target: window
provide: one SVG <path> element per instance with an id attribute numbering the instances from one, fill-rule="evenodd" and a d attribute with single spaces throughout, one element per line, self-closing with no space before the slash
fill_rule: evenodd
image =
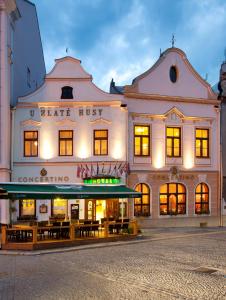
<path id="1" fill-rule="evenodd" d="M 61 99 L 73 99 L 73 88 L 69 86 L 65 86 L 61 88 L 63 89 L 62 90 Z"/>
<path id="2" fill-rule="evenodd" d="M 208 158 L 209 156 L 209 129 L 203 129 L 197 128 L 196 131 L 196 157 L 199 158 Z"/>
<path id="3" fill-rule="evenodd" d="M 162 185 L 160 188 L 160 194 L 159 198 L 160 204 L 160 215 L 169 215 L 186 214 L 186 189 L 183 184 L 175 183 L 169 183 Z"/>
<path id="4" fill-rule="evenodd" d="M 171 66 L 169 72 L 170 79 L 172 83 L 175 83 L 177 80 L 177 68 L 175 66 Z"/>
<path id="5" fill-rule="evenodd" d="M 108 155 L 108 130 L 94 130 L 94 155 Z"/>
<path id="6" fill-rule="evenodd" d="M 38 156 L 38 131 L 24 131 L 24 156 L 27 157 L 34 157 Z"/>
<path id="7" fill-rule="evenodd" d="M 201 183 L 196 187 L 195 196 L 195 213 L 198 214 L 209 214 L 209 189 L 206 183 Z"/>
<path id="8" fill-rule="evenodd" d="M 57 198 L 52 200 L 52 215 L 54 216 L 58 215 L 59 217 L 59 215 L 63 217 L 67 216 L 67 199 L 66 199 Z"/>
<path id="9" fill-rule="evenodd" d="M 166 147 L 167 157 L 180 157 L 181 155 L 181 128 L 175 127 L 167 127 L 166 130 Z"/>
<path id="10" fill-rule="evenodd" d="M 139 125 L 135 125 L 134 128 L 134 156 L 149 156 L 150 154 L 150 128 L 149 126 Z"/>
<path id="11" fill-rule="evenodd" d="M 137 185 L 135 189 L 137 192 L 141 192 L 142 194 L 141 198 L 134 198 L 134 215 L 137 216 L 150 216 L 150 191 L 149 186 L 143 183 L 141 183 Z"/>
<path id="12" fill-rule="evenodd" d="M 35 200 L 33 199 L 24 199 L 19 201 L 19 207 L 20 217 L 27 216 L 35 216 L 36 214 L 36 207 Z"/>
<path id="13" fill-rule="evenodd" d="M 73 154 L 73 130 L 63 130 L 59 131 L 59 156 L 72 156 Z"/>

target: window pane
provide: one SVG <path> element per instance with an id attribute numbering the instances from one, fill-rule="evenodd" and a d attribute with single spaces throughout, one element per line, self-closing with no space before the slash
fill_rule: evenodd
<path id="1" fill-rule="evenodd" d="M 61 141 L 60 144 L 60 155 L 65 155 L 66 153 L 65 141 Z"/>
<path id="2" fill-rule="evenodd" d="M 185 203 L 185 195 L 178 195 L 178 203 Z"/>
<path id="3" fill-rule="evenodd" d="M 202 183 L 202 192 L 207 193 L 208 193 L 209 190 L 207 185 L 204 183 Z"/>
<path id="4" fill-rule="evenodd" d="M 169 193 L 176 193 L 176 184 L 169 184 Z"/>
<path id="5" fill-rule="evenodd" d="M 179 137 L 180 135 L 180 128 L 174 128 L 174 137 Z"/>
<path id="6" fill-rule="evenodd" d="M 180 146 L 180 140 L 178 139 L 174 139 L 174 146 L 175 148 L 179 148 Z"/>
<path id="7" fill-rule="evenodd" d="M 135 191 L 140 192 L 141 192 L 141 184 L 138 184 L 135 189 Z"/>
<path id="8" fill-rule="evenodd" d="M 101 154 L 103 155 L 107 155 L 107 140 L 101 140 Z"/>
<path id="9" fill-rule="evenodd" d="M 137 204 L 141 204 L 141 198 L 134 198 L 134 203 Z"/>
<path id="10" fill-rule="evenodd" d="M 200 129 L 196 129 L 196 138 L 198 138 L 202 137 L 202 134 Z"/>
<path id="11" fill-rule="evenodd" d="M 200 203 L 201 201 L 201 194 L 196 194 L 195 199 L 196 197 L 196 203 Z"/>
<path id="12" fill-rule="evenodd" d="M 95 138 L 107 138 L 107 130 L 95 130 L 94 132 Z"/>
<path id="13" fill-rule="evenodd" d="M 37 139 L 37 131 L 25 131 L 25 139 Z"/>
<path id="14" fill-rule="evenodd" d="M 142 142 L 142 154 L 144 155 L 148 155 L 149 153 L 148 154 L 149 150 L 149 138 L 143 137 Z"/>
<path id="15" fill-rule="evenodd" d="M 201 204 L 196 204 L 195 207 L 195 213 L 201 213 Z"/>
<path id="16" fill-rule="evenodd" d="M 142 184 L 142 193 L 147 194 L 149 193 L 149 188 L 146 184 Z"/>
<path id="17" fill-rule="evenodd" d="M 167 202 L 167 195 L 160 195 L 160 204 L 166 204 Z"/>
<path id="18" fill-rule="evenodd" d="M 209 197 L 208 194 L 202 194 L 202 202 L 208 202 Z"/>
<path id="19" fill-rule="evenodd" d="M 199 156 L 201 156 L 201 151 L 200 147 L 198 148 L 196 148 L 196 154 L 197 158 Z"/>
<path id="20" fill-rule="evenodd" d="M 208 153 L 207 149 L 203 149 L 202 155 L 203 154 L 202 156 L 204 157 L 208 157 Z"/>
<path id="21" fill-rule="evenodd" d="M 139 137 L 135 137 L 135 155 L 141 155 L 140 150 L 140 146 L 141 138 Z"/>
<path id="22" fill-rule="evenodd" d="M 21 216 L 25 216 L 27 215 L 34 216 L 35 214 L 35 200 L 31 199 L 24 199 L 26 200 L 22 200 L 21 205 Z"/>
<path id="23" fill-rule="evenodd" d="M 143 211 L 142 212 L 144 216 L 149 216 L 150 214 L 150 209 L 148 205 L 143 205 L 142 208 Z"/>
<path id="24" fill-rule="evenodd" d="M 167 193 L 167 184 L 163 184 L 165 185 L 161 185 L 160 189 L 160 193 Z"/>
<path id="25" fill-rule="evenodd" d="M 167 205 L 160 205 L 160 214 L 162 215 L 166 215 L 167 213 Z"/>
<path id="26" fill-rule="evenodd" d="M 145 136 L 149 135 L 149 126 L 135 126 L 135 135 L 147 135 Z"/>
<path id="27" fill-rule="evenodd" d="M 202 213 L 204 213 L 208 214 L 209 212 L 209 205 L 207 204 L 203 204 L 202 207 Z"/>
<path id="28" fill-rule="evenodd" d="M 202 130 L 202 137 L 204 138 L 208 138 L 208 130 Z"/>
<path id="29" fill-rule="evenodd" d="M 60 138 L 72 138 L 72 131 L 60 131 Z"/>
<path id="30" fill-rule="evenodd" d="M 185 214 L 186 212 L 186 206 L 183 204 L 178 204 L 178 214 Z"/>
<path id="31" fill-rule="evenodd" d="M 167 136 L 173 136 L 173 131 L 174 133 L 173 128 L 171 128 L 167 127 Z"/>
<path id="32" fill-rule="evenodd" d="M 25 149 L 24 153 L 25 151 L 25 156 L 30 156 L 31 154 L 31 145 L 29 141 L 25 141 Z"/>
<path id="33" fill-rule="evenodd" d="M 172 139 L 168 138 L 167 139 L 167 147 L 172 147 Z"/>
<path id="34" fill-rule="evenodd" d="M 197 188 L 196 189 L 196 193 L 200 193 L 201 191 L 201 184 L 198 184 Z"/>
<path id="35" fill-rule="evenodd" d="M 67 200 L 65 199 L 54 199 L 53 202 L 53 214 L 56 215 L 60 214 L 61 215 L 67 215 Z"/>
<path id="36" fill-rule="evenodd" d="M 178 184 L 178 193 L 184 193 L 185 192 L 185 188 L 182 184 Z"/>
<path id="37" fill-rule="evenodd" d="M 95 155 L 100 155 L 100 140 L 95 140 Z"/>
<path id="38" fill-rule="evenodd" d="M 180 156 L 180 148 L 174 148 L 174 156 L 178 156 L 176 157 Z"/>
<path id="39" fill-rule="evenodd" d="M 147 195 L 143 195 L 142 198 L 142 203 L 145 204 L 149 204 L 149 196 Z"/>

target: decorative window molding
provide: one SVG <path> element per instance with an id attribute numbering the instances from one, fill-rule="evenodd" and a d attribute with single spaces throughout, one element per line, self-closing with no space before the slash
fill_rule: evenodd
<path id="1" fill-rule="evenodd" d="M 88 122 L 93 125 L 96 124 L 106 124 L 110 125 L 112 122 L 112 121 L 102 118 L 98 118 L 98 119 L 91 121 Z"/>
<path id="2" fill-rule="evenodd" d="M 41 122 L 30 119 L 26 120 L 22 121 L 21 120 L 20 125 L 24 127 L 28 126 L 32 126 L 37 127 L 41 126 Z"/>
<path id="3" fill-rule="evenodd" d="M 69 119 L 63 119 L 65 120 L 56 121 L 55 124 L 59 126 L 74 126 L 78 123 Z"/>

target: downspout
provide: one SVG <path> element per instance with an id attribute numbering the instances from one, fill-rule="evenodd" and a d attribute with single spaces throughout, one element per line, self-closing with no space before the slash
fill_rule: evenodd
<path id="1" fill-rule="evenodd" d="M 12 177 L 14 165 L 13 163 L 14 161 L 14 131 L 15 119 L 15 115 L 16 107 L 14 106 L 15 107 L 11 107 L 11 136 L 10 153 L 10 181 L 12 181 Z"/>

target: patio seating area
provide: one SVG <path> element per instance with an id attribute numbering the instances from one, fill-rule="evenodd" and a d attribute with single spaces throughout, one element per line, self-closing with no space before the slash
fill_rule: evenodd
<path id="1" fill-rule="evenodd" d="M 123 219 L 125 220 L 105 220 L 99 224 L 99 221 L 85 220 L 79 222 L 75 224 L 70 223 L 69 221 L 55 222 L 42 221 L 35 224 L 28 225 L 18 224 L 6 226 L 2 225 L 2 249 L 29 250 L 44 248 L 51 248 L 55 245 L 55 247 L 73 245 L 78 241 L 80 245 L 84 241 L 97 242 L 95 241 L 102 239 L 113 239 L 124 238 L 130 236 L 137 236 L 137 224 L 136 220 Z"/>

